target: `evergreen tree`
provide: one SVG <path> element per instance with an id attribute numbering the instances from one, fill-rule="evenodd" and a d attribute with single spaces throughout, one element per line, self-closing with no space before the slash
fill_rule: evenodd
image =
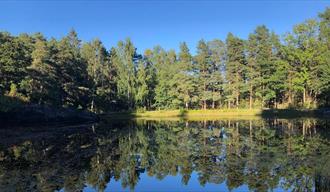
<path id="1" fill-rule="evenodd" d="M 176 55 L 174 51 L 173 50 L 168 52 L 167 52 L 159 46 L 156 46 L 153 51 L 152 61 L 154 66 L 156 67 L 157 73 L 157 83 L 155 89 L 155 107 L 160 108 L 158 109 L 170 108 L 172 104 L 173 98 L 173 93 L 171 85 L 174 73 L 172 73 L 176 70 L 174 69 L 176 60 Z"/>
<path id="2" fill-rule="evenodd" d="M 227 48 L 226 55 L 226 88 L 227 96 L 228 108 L 231 108 L 232 104 L 235 103 L 236 107 L 239 107 L 240 99 L 240 95 L 245 92 L 245 88 L 244 84 L 246 64 L 244 49 L 244 41 L 234 36 L 233 34 L 229 33 L 226 40 L 226 50 Z"/>
<path id="3" fill-rule="evenodd" d="M 136 102 L 136 106 L 142 107 L 146 107 L 147 105 L 147 101 L 149 93 L 148 81 L 149 82 L 151 78 L 152 77 L 148 74 L 148 70 L 143 61 L 142 60 L 138 62 L 137 74 L 136 79 L 136 89 L 137 87 L 135 98 Z"/>
<path id="4" fill-rule="evenodd" d="M 114 66 L 115 65 L 117 73 L 117 77 L 116 78 L 118 94 L 121 96 L 125 96 L 127 100 L 127 107 L 130 109 L 134 108 L 135 88 L 136 81 L 135 77 L 136 69 L 136 63 L 139 56 L 138 55 L 137 56 L 136 49 L 130 39 L 126 39 L 125 42 L 121 41 L 119 42 L 117 47 L 116 50 L 116 56 L 113 61 Z"/>
<path id="5" fill-rule="evenodd" d="M 287 47 L 286 50 L 286 56 L 288 60 L 293 71 L 291 87 L 290 86 L 291 99 L 295 98 L 296 103 L 292 104 L 298 105 L 300 100 L 303 106 L 308 107 L 315 105 L 315 101 L 316 97 L 319 93 L 319 90 L 315 89 L 318 83 L 317 79 L 314 77 L 318 77 L 317 68 L 318 65 L 322 59 L 322 57 L 319 53 L 320 47 L 318 40 L 318 23 L 314 20 L 309 20 L 304 23 L 295 26 L 292 33 L 288 34 L 286 38 Z"/>
<path id="6" fill-rule="evenodd" d="M 324 12 L 324 13 L 319 14 L 320 20 L 320 47 L 321 45 L 320 51 L 322 58 L 322 60 L 320 64 L 317 68 L 317 70 L 319 74 L 319 85 L 318 89 L 320 90 L 319 98 L 318 98 L 320 101 L 320 105 L 326 106 L 330 106 L 330 8 L 327 8 Z"/>
<path id="7" fill-rule="evenodd" d="M 267 104 L 271 104 L 276 96 L 275 92 L 272 88 L 272 76 L 275 72 L 275 59 L 276 61 L 274 50 L 275 52 L 276 48 L 273 44 L 273 40 L 277 40 L 275 34 L 272 35 L 266 27 L 263 25 L 256 28 L 253 34 L 250 34 L 248 45 L 249 50 L 248 51 L 249 55 L 248 60 L 248 71 L 247 75 L 248 79 L 250 100 L 250 109 L 253 104 L 253 97 L 261 102 L 261 107 L 263 107 Z"/>
<path id="8" fill-rule="evenodd" d="M 273 107 L 278 108 L 279 104 L 283 105 L 285 98 L 285 94 L 288 89 L 288 78 L 290 75 L 291 68 L 288 62 L 283 57 L 282 48 L 283 50 L 283 44 L 282 46 L 278 37 L 275 33 L 272 33 L 271 36 L 273 54 L 272 59 L 274 67 L 274 71 L 270 76 L 268 84 L 270 90 L 274 91 L 273 103 L 269 103 L 274 105 L 273 106 Z"/>
<path id="9" fill-rule="evenodd" d="M 155 102 L 155 90 L 157 79 L 157 74 L 156 69 L 151 60 L 152 56 L 152 50 L 148 49 L 144 51 L 144 56 L 143 60 L 145 68 L 147 78 L 146 82 L 148 91 L 148 93 L 146 96 L 146 103 L 145 107 L 148 109 L 152 109 L 153 105 Z"/>
<path id="10" fill-rule="evenodd" d="M 13 37 L 8 33 L 1 33 L 0 38 L 0 77 L 1 75 L 0 84 L 0 93 L 4 94 L 9 91 L 11 85 L 13 84 L 17 87 L 25 77 L 27 74 L 26 68 L 30 65 L 32 60 L 31 55 L 33 47 L 33 42 L 32 38 L 25 34 L 22 34 L 17 37 Z"/>
<path id="11" fill-rule="evenodd" d="M 201 39 L 198 43 L 197 47 L 196 64 L 197 71 L 198 75 L 198 87 L 199 99 L 202 103 L 202 107 L 203 109 L 207 109 L 207 102 L 211 100 L 212 98 L 212 93 L 210 89 L 211 84 L 211 80 L 210 82 L 212 67 L 211 60 L 208 47 L 205 41 Z"/>
<path id="12" fill-rule="evenodd" d="M 46 39 L 42 35 L 38 35 L 35 40 L 34 49 L 31 55 L 32 57 L 32 64 L 28 68 L 28 74 L 27 78 L 22 85 L 25 85 L 25 90 L 29 93 L 27 93 L 30 98 L 31 102 L 42 104 L 48 103 L 52 105 L 55 98 L 53 98 L 55 90 L 53 90 L 54 82 L 55 69 L 49 60 L 50 54 Z"/>
<path id="13" fill-rule="evenodd" d="M 87 76 L 87 67 L 83 61 L 81 57 L 80 50 L 80 41 L 77 36 L 76 32 L 72 30 L 67 36 L 63 38 L 57 43 L 56 64 L 57 71 L 61 87 L 60 98 L 61 96 L 61 102 L 63 106 L 69 106 L 82 108 L 86 108 L 89 98 L 88 99 Z"/>
<path id="14" fill-rule="evenodd" d="M 194 93 L 196 89 L 195 82 L 195 77 L 193 71 L 193 63 L 191 54 L 189 53 L 189 49 L 185 42 L 184 42 L 180 44 L 180 51 L 178 55 L 177 71 L 176 71 L 172 81 L 174 82 L 172 85 L 174 89 L 173 89 L 177 99 L 176 103 L 177 103 L 178 107 L 182 107 L 184 106 L 187 110 L 188 109 L 190 105 L 194 100 L 196 97 Z"/>
<path id="15" fill-rule="evenodd" d="M 84 44 L 81 49 L 82 57 L 87 63 L 87 70 L 89 78 L 91 82 L 90 88 L 91 94 L 91 99 L 90 110 L 93 111 L 97 110 L 103 105 L 105 101 L 108 101 L 107 96 L 108 92 L 107 84 L 109 84 L 108 79 L 109 69 L 110 67 L 106 50 L 102 44 L 101 40 L 96 39 L 91 42 Z M 95 107 L 95 102 L 97 102 L 96 110 Z"/>
<path id="16" fill-rule="evenodd" d="M 215 39 L 215 40 L 208 42 L 209 51 L 211 56 L 211 64 L 212 62 L 211 71 L 211 75 L 210 80 L 211 84 L 210 87 L 212 91 L 212 107 L 213 109 L 217 106 L 215 105 L 221 106 L 221 100 L 223 99 L 224 91 L 223 93 L 224 87 L 224 80 L 223 76 L 225 60 L 225 54 L 226 50 L 225 45 L 221 40 Z"/>

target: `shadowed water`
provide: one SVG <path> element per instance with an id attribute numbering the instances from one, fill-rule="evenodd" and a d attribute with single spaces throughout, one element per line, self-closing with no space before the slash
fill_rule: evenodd
<path id="1" fill-rule="evenodd" d="M 270 119 L 236 120 L 220 120 L 191 121 L 185 120 L 106 120 L 94 125 L 71 126 L 9 127 L 0 129 L 0 191 L 136 191 L 312 191 L 330 191 L 330 121 L 322 119 Z"/>

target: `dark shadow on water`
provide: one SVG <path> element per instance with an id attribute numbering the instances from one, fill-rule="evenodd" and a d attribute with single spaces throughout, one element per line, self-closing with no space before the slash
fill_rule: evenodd
<path id="1" fill-rule="evenodd" d="M 330 118 L 330 109 L 320 109 L 310 110 L 290 109 L 270 109 L 266 110 L 263 110 L 261 114 L 259 115 L 263 118 Z"/>

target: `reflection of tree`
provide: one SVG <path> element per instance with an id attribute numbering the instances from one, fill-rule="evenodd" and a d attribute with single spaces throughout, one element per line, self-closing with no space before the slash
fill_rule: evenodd
<path id="1" fill-rule="evenodd" d="M 329 190 L 329 164 L 330 150 L 327 135 L 322 128 L 327 125 L 324 121 L 312 119 L 296 120 L 267 119 L 248 121 L 209 121 L 197 122 L 153 121 L 107 122 L 91 129 L 86 128 L 74 131 L 62 130 L 58 133 L 36 139 L 1 144 L 0 153 L 0 189 L 16 191 L 54 191 L 62 188 L 66 191 L 81 191 L 86 183 L 99 191 L 104 191 L 111 179 L 120 180 L 124 188 L 134 189 L 140 179 L 140 174 L 145 172 L 150 176 L 161 180 L 169 175 L 180 176 L 183 184 L 188 185 L 192 172 L 196 172 L 201 186 L 210 183 L 226 183 L 229 189 L 234 189 L 245 184 L 253 191 L 268 191 L 278 186 L 295 191 L 306 191 L 316 189 L 325 191 Z"/>

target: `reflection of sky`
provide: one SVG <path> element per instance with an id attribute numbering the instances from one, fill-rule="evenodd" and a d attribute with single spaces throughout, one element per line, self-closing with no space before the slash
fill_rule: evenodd
<path id="1" fill-rule="evenodd" d="M 198 179 L 198 175 L 196 172 L 192 172 L 188 185 L 181 184 L 181 175 L 173 176 L 166 176 L 163 180 L 159 180 L 154 177 L 150 177 L 145 173 L 140 174 L 140 179 L 135 187 L 134 191 L 149 192 L 147 191 L 153 192 L 157 192 L 161 191 L 165 192 L 182 191 L 192 191 L 196 192 L 203 191 L 229 191 L 226 185 L 226 181 L 220 184 L 207 183 L 204 187 L 200 185 Z M 106 190 L 104 190 L 108 192 L 113 191 L 130 191 L 129 187 L 124 190 L 121 185 L 121 181 L 116 181 L 112 178 L 110 182 L 107 186 Z M 231 191 L 235 192 L 244 192 L 249 191 L 248 186 L 243 185 Z M 91 187 L 87 186 L 84 190 L 84 192 L 92 192 L 97 191 Z M 278 188 L 273 190 L 275 192 L 281 192 L 285 190 Z"/>

